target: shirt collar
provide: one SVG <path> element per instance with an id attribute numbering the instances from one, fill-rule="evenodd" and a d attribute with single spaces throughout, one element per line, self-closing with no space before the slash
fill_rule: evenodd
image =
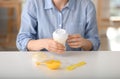
<path id="1" fill-rule="evenodd" d="M 69 8 L 70 10 L 75 2 L 75 0 L 69 0 L 65 7 Z"/>
<path id="2" fill-rule="evenodd" d="M 54 8 L 54 4 L 53 4 L 52 0 L 45 0 L 45 4 L 44 8 L 47 9 L 49 9 Z M 75 2 L 75 0 L 69 0 L 65 7 L 69 8 L 70 10 Z"/>
<path id="3" fill-rule="evenodd" d="M 50 9 L 54 7 L 52 0 L 45 0 L 44 5 L 44 9 Z"/>

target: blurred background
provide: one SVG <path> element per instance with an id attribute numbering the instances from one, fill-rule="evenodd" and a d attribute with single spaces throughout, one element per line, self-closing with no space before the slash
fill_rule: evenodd
<path id="1" fill-rule="evenodd" d="M 120 0 L 91 0 L 94 2 L 96 9 L 97 14 L 98 28 L 99 34 L 101 41 L 101 46 L 99 50 L 102 51 L 120 51 L 120 20 Z M 20 16 L 25 3 L 25 0 L 0 0 L 0 51 L 17 51 L 16 44 L 16 36 L 18 32 L 20 25 Z"/>

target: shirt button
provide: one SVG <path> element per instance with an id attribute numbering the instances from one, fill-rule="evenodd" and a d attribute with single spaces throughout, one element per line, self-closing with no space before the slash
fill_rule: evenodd
<path id="1" fill-rule="evenodd" d="M 59 26 L 61 27 L 63 25 L 60 24 Z"/>

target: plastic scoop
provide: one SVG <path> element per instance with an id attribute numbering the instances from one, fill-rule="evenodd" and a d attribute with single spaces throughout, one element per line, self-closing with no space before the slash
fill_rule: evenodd
<path id="1" fill-rule="evenodd" d="M 34 54 L 32 57 L 32 59 L 36 66 L 44 65 L 48 67 L 48 68 L 53 70 L 58 69 L 60 68 L 61 64 L 62 63 L 58 60 L 54 59 L 54 57 L 48 57 L 46 54 L 42 53 L 36 53 L 38 54 Z"/>
<path id="2" fill-rule="evenodd" d="M 62 63 L 58 60 L 49 60 L 45 62 L 46 66 L 50 69 L 54 70 L 60 68 L 61 64 Z"/>
<path id="3" fill-rule="evenodd" d="M 42 65 L 46 65 L 49 69 L 54 70 L 59 69 L 61 65 L 61 62 L 58 60 L 47 60 L 49 61 L 45 61 L 44 63 L 37 62 L 35 63 L 37 66 Z"/>
<path id="4" fill-rule="evenodd" d="M 76 69 L 78 67 L 80 67 L 86 64 L 87 63 L 83 61 L 81 62 L 80 62 L 76 64 L 71 65 L 67 67 L 65 68 L 70 71 Z"/>

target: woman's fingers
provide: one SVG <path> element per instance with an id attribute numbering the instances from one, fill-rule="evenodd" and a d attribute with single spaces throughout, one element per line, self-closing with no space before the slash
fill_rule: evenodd
<path id="1" fill-rule="evenodd" d="M 49 45 L 52 49 L 53 48 L 59 50 L 65 50 L 65 46 L 62 45 L 62 44 L 55 42 L 53 43 L 55 44 Z"/>
<path id="2" fill-rule="evenodd" d="M 55 48 L 50 47 L 49 50 L 51 52 L 57 53 L 60 54 L 64 53 L 65 50 L 59 50 Z"/>
<path id="3" fill-rule="evenodd" d="M 69 37 L 67 41 L 69 46 L 72 48 L 81 48 L 83 40 L 84 39 L 80 36 L 82 35 L 76 34 L 74 35 L 69 35 Z"/>
<path id="4" fill-rule="evenodd" d="M 69 34 L 68 39 L 76 38 L 80 38 L 82 36 L 79 34 L 73 34 L 75 35 L 70 35 Z"/>
<path id="5" fill-rule="evenodd" d="M 69 42 L 68 45 L 73 48 L 80 48 L 81 46 L 81 42 Z"/>
<path id="6" fill-rule="evenodd" d="M 80 38 L 71 38 L 73 39 L 68 39 L 68 41 L 69 43 L 80 42 Z"/>
<path id="7" fill-rule="evenodd" d="M 64 53 L 65 49 L 65 48 L 66 47 L 61 44 L 54 41 L 49 45 L 48 49 L 50 52 L 54 52 L 59 54 Z"/>

